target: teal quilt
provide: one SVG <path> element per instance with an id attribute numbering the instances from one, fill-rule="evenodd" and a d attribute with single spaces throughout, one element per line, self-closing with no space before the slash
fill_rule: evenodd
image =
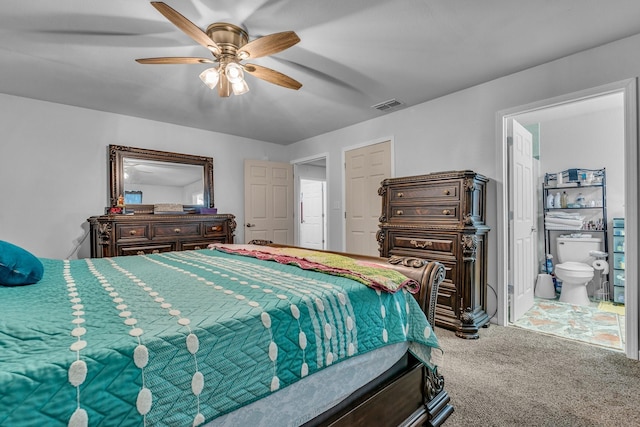
<path id="1" fill-rule="evenodd" d="M 371 288 L 349 278 L 301 269 L 295 266 L 212 250 L 202 250 L 149 255 L 96 259 L 66 260 L 43 259 L 45 277 L 35 285 L 0 288 L 0 426 L 176 426 L 199 425 L 277 391 L 328 366 L 395 342 L 410 341 L 410 351 L 433 370 L 441 355 L 436 338 L 413 296 L 404 289 L 392 294 Z"/>

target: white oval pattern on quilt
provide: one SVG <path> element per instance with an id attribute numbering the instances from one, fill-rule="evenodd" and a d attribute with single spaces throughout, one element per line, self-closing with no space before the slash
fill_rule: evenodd
<path id="1" fill-rule="evenodd" d="M 198 371 L 196 371 L 193 376 L 192 379 L 192 391 L 195 396 L 199 396 L 202 392 L 204 387 L 204 377 L 202 373 Z"/>
<path id="2" fill-rule="evenodd" d="M 84 427 L 88 426 L 88 415 L 86 411 L 81 408 L 77 408 L 74 412 L 68 422 L 68 427 Z"/>
<path id="3" fill-rule="evenodd" d="M 429 339 L 431 335 L 431 328 L 428 326 L 426 326 L 424 330 L 424 335 L 426 339 Z"/>
<path id="4" fill-rule="evenodd" d="M 381 316 L 384 320 L 386 317 L 386 310 L 385 306 L 381 306 Z"/>
<path id="5" fill-rule="evenodd" d="M 295 304 L 291 304 L 290 309 L 293 316 L 296 320 L 299 320 L 300 316 L 300 312 L 298 308 Z"/>
<path id="6" fill-rule="evenodd" d="M 138 337 L 142 335 L 144 331 L 140 328 L 133 328 L 133 329 L 129 331 L 129 334 L 134 337 Z"/>
<path id="7" fill-rule="evenodd" d="M 268 313 L 264 312 L 261 315 L 261 319 L 263 324 L 265 328 L 270 328 L 271 326 L 271 319 Z"/>
<path id="8" fill-rule="evenodd" d="M 146 415 L 151 408 L 152 404 L 152 394 L 150 389 L 143 387 L 140 391 L 137 397 L 136 403 L 136 407 L 138 411 L 141 415 Z"/>
<path id="9" fill-rule="evenodd" d="M 198 338 L 195 334 L 191 333 L 187 336 L 186 341 L 186 343 L 188 351 L 192 354 L 196 354 L 199 348 L 199 340 Z"/>
<path id="10" fill-rule="evenodd" d="M 71 335 L 75 337 L 79 337 L 85 335 L 86 333 L 86 329 L 83 327 L 77 327 L 72 330 Z"/>
<path id="11" fill-rule="evenodd" d="M 348 316 L 346 322 L 348 331 L 352 331 L 354 326 L 352 317 L 350 316 Z"/>
<path id="12" fill-rule="evenodd" d="M 385 329 L 383 329 L 382 334 L 383 342 L 388 342 L 388 332 L 385 327 Z"/>
<path id="13" fill-rule="evenodd" d="M 276 343 L 272 341 L 271 342 L 269 345 L 269 357 L 272 362 L 274 362 L 277 360 L 278 352 L 278 348 Z"/>
<path id="14" fill-rule="evenodd" d="M 279 389 L 280 387 L 280 382 L 278 377 L 276 376 L 275 375 L 272 379 L 271 386 L 271 391 L 273 392 Z"/>
<path id="15" fill-rule="evenodd" d="M 196 427 L 204 423 L 205 419 L 203 415 L 204 414 L 198 413 L 194 419 L 193 423 L 193 427 Z"/>
<path id="16" fill-rule="evenodd" d="M 307 341 L 306 334 L 302 331 L 300 331 L 299 334 L 299 345 L 302 350 L 305 350 L 307 346 Z"/>
<path id="17" fill-rule="evenodd" d="M 147 366 L 149 359 L 149 355 L 148 348 L 141 344 L 135 348 L 134 353 L 134 362 L 138 368 L 142 369 Z"/>
<path id="18" fill-rule="evenodd" d="M 302 364 L 301 369 L 301 377 L 306 377 L 308 374 L 309 368 L 308 370 L 308 365 L 306 362 Z"/>
<path id="19" fill-rule="evenodd" d="M 333 353 L 329 352 L 326 356 L 326 363 L 327 365 L 331 365 L 333 363 L 334 357 Z"/>
<path id="20" fill-rule="evenodd" d="M 327 323 L 326 323 L 324 327 L 324 330 L 326 339 L 330 340 L 332 336 L 332 331 L 331 324 Z"/>
<path id="21" fill-rule="evenodd" d="M 70 346 L 70 350 L 76 352 L 74 351 L 79 351 L 83 349 L 87 346 L 87 342 L 83 340 L 79 340 L 75 342 Z"/>
<path id="22" fill-rule="evenodd" d="M 77 387 L 85 381 L 87 373 L 87 366 L 85 362 L 81 360 L 75 360 L 71 365 L 68 371 L 68 379 L 71 384 L 75 387 Z"/>

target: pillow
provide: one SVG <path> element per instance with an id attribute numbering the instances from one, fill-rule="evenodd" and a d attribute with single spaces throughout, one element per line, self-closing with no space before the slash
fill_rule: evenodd
<path id="1" fill-rule="evenodd" d="M 26 285 L 36 283 L 42 278 L 44 271 L 44 267 L 41 261 L 35 256 L 26 250 L 5 241 L 0 241 L 0 285 L 9 286 Z"/>

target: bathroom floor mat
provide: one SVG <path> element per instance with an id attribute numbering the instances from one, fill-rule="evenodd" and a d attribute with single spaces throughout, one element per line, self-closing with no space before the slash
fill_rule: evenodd
<path id="1" fill-rule="evenodd" d="M 624 351 L 624 341 L 623 332 L 621 327 L 624 323 L 624 316 L 608 311 L 598 310 L 598 304 L 594 303 L 589 306 L 581 306 L 564 303 L 554 300 L 535 298 L 534 306 L 512 325 L 561 337 L 585 342 L 617 350 Z"/>
<path id="2" fill-rule="evenodd" d="M 609 301 L 603 301 L 598 304 L 598 310 L 614 313 L 621 315 L 625 315 L 625 306 L 623 305 L 616 305 Z"/>

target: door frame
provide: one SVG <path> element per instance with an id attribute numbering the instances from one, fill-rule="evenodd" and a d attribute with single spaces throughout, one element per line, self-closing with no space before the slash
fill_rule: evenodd
<path id="1" fill-rule="evenodd" d="M 498 290 L 497 323 L 504 326 L 508 324 L 508 270 L 510 262 L 508 206 L 508 166 L 507 135 L 506 122 L 508 118 L 524 113 L 616 92 L 622 92 L 624 96 L 624 123 L 625 205 L 626 250 L 629 255 L 629 259 L 638 260 L 638 201 L 639 197 L 638 172 L 639 167 L 638 146 L 637 90 L 638 86 L 637 77 L 552 98 L 546 99 L 496 112 L 496 160 L 496 176 L 498 180 L 496 187 L 497 217 L 497 268 Z M 638 347 L 639 335 L 639 319 L 638 264 L 627 262 L 626 283 L 636 284 L 625 288 L 625 298 L 626 312 L 625 319 L 626 341 L 625 351 L 628 358 L 638 360 L 640 356 Z"/>
<path id="2" fill-rule="evenodd" d="M 300 176 L 298 166 L 320 160 L 324 160 L 326 172 L 325 177 L 325 187 L 326 189 L 325 198 L 328 204 L 330 188 L 330 176 L 329 172 L 330 168 L 329 152 L 322 152 L 314 155 L 296 159 L 289 161 L 293 165 L 294 183 L 294 206 L 300 206 Z M 328 211 L 328 206 L 325 206 L 325 221 L 326 225 L 325 236 L 326 236 L 324 244 L 325 248 L 329 248 L 330 242 L 329 243 L 330 235 L 329 231 L 331 226 L 331 217 Z M 299 215 L 297 207 L 294 211 L 293 221 L 294 219 L 294 239 L 295 245 L 300 245 L 299 220 Z"/>
<path id="3" fill-rule="evenodd" d="M 341 233 L 342 239 L 340 251 L 346 251 L 346 171 L 346 152 L 364 147 L 390 141 L 390 162 L 391 178 L 395 177 L 395 151 L 394 147 L 395 143 L 393 136 L 388 136 L 386 137 L 382 137 L 341 148 L 341 187 L 342 191 L 341 206 Z M 381 214 L 382 212 L 382 200 L 381 202 Z"/>

